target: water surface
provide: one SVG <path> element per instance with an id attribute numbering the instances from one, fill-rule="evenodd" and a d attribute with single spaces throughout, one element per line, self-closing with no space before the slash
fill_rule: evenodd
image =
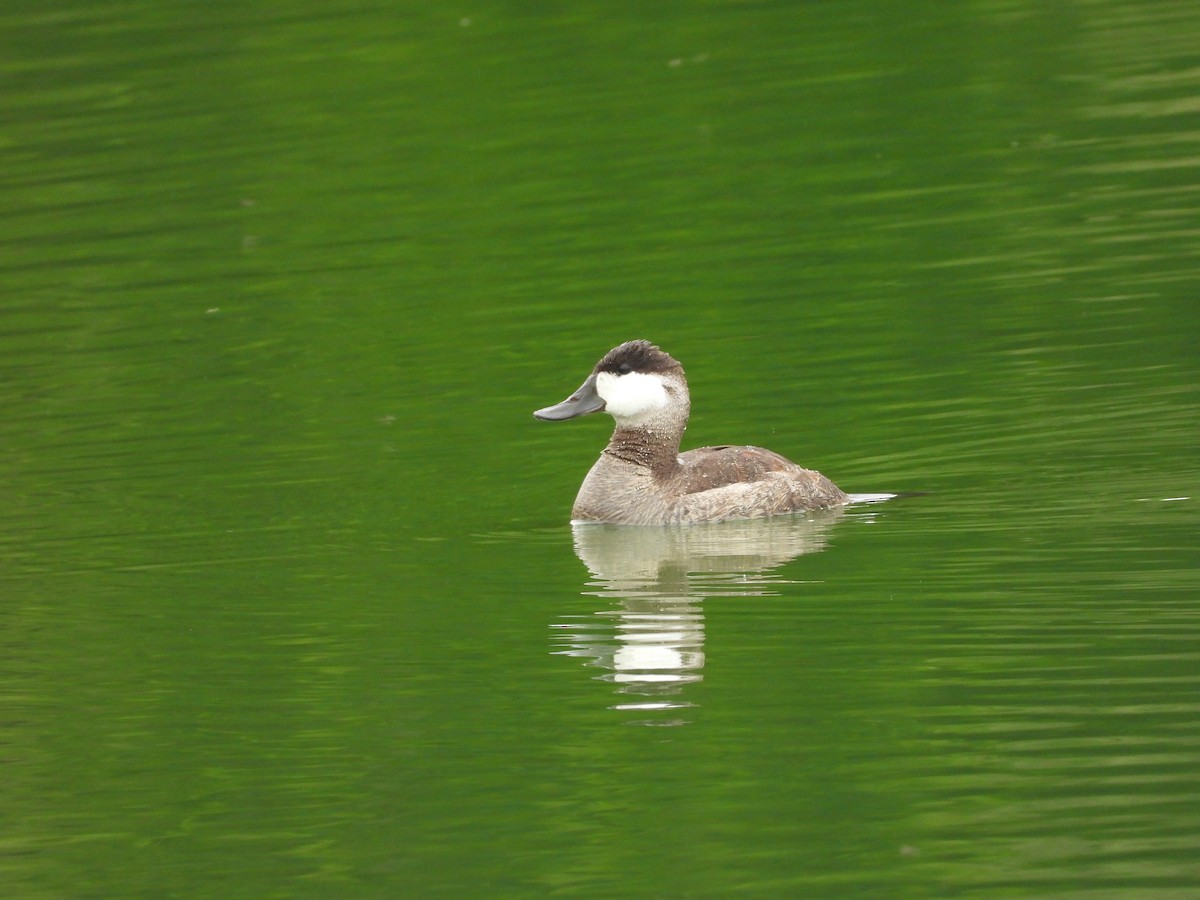
<path id="1" fill-rule="evenodd" d="M 1188 897 L 1200 888 L 1200 628 L 1197 310 L 1199 11 L 1179 2 L 931 5 L 741 3 L 438 7 L 351 2 L 174 7 L 53 0 L 0 12 L 0 201 L 0 766 L 0 886 L 6 896 L 891 896 Z M 826 473 L 847 491 L 909 495 L 837 514 L 686 529 L 571 529 L 570 500 L 608 433 L 602 416 L 548 426 L 529 414 L 570 392 L 607 348 L 634 337 L 654 339 L 686 365 L 694 403 L 686 444 L 759 443 Z"/>

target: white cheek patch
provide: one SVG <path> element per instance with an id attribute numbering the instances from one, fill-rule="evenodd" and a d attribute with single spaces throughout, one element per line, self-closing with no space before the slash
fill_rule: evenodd
<path id="1" fill-rule="evenodd" d="M 619 419 L 634 419 L 665 407 L 668 401 L 667 393 L 660 377 L 656 375 L 634 372 L 622 375 L 601 371 L 596 378 L 596 391 L 605 402 L 605 411 Z"/>

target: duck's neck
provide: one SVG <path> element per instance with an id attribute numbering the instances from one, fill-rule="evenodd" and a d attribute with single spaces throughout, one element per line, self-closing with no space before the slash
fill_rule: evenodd
<path id="1" fill-rule="evenodd" d="M 651 426 L 617 427 L 603 453 L 609 456 L 647 469 L 659 478 L 669 475 L 679 467 L 678 456 L 682 431 Z"/>

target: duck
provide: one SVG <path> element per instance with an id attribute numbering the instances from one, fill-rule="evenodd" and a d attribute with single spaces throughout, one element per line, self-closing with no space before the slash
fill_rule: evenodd
<path id="1" fill-rule="evenodd" d="M 708 523 L 838 508 L 848 504 L 851 498 L 820 472 L 801 467 L 778 453 L 755 446 L 719 445 L 680 452 L 680 443 L 690 415 L 690 395 L 683 367 L 676 359 L 647 340 L 630 340 L 612 349 L 599 360 L 581 386 L 562 402 L 535 411 L 533 415 L 541 421 L 562 421 L 604 411 L 616 420 L 612 437 L 581 485 L 572 508 L 572 524 L 597 523 L 655 526 Z"/>

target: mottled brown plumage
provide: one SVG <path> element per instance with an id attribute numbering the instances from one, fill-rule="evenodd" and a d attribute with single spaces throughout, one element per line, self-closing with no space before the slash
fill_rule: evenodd
<path id="1" fill-rule="evenodd" d="M 690 402 L 685 374 L 680 363 L 647 341 L 633 341 L 616 347 L 602 358 L 580 389 L 562 403 L 535 412 L 536 417 L 553 421 L 604 410 L 616 418 L 616 427 L 609 443 L 584 480 L 572 510 L 573 520 L 646 525 L 707 522 L 768 516 L 802 510 L 823 509 L 844 505 L 850 499 L 824 475 L 801 467 L 774 452 L 757 447 L 724 445 L 679 452 L 680 441 L 689 416 Z"/>

